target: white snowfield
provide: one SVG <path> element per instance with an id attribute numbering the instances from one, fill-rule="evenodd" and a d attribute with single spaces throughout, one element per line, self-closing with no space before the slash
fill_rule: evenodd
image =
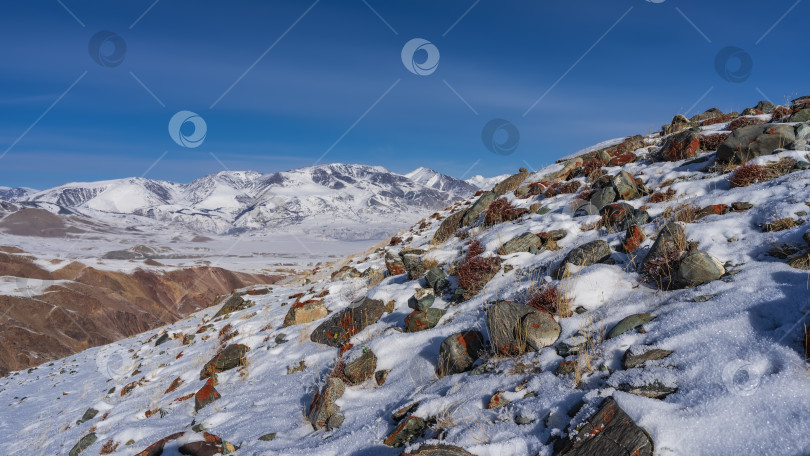
<path id="1" fill-rule="evenodd" d="M 172 325 L 0 379 L 0 432 L 12 439 L 3 446 L 4 455 L 65 455 L 92 428 L 99 439 L 81 454 L 96 455 L 106 441 L 119 443 L 112 455 L 133 455 L 171 433 L 186 431 L 183 442 L 203 439 L 191 429 L 194 424 L 240 447 L 238 455 L 398 455 L 403 451 L 381 443 L 395 427 L 390 413 L 418 401 L 414 414 L 436 423 L 406 449 L 438 439 L 480 456 L 553 455 L 552 438 L 575 428 L 595 411 L 603 397 L 611 396 L 653 440 L 656 455 L 765 455 L 800 456 L 810 454 L 810 374 L 805 363 L 801 340 L 810 307 L 810 275 L 766 254 L 771 247 L 787 243 L 806 249 L 802 237 L 808 225 L 777 232 L 763 232 L 761 225 L 785 217 L 809 221 L 810 170 L 795 172 L 774 180 L 742 188 L 731 188 L 726 175 L 699 171 L 708 163 L 658 162 L 643 159 L 649 149 L 639 149 L 642 161 L 623 166 L 653 190 L 665 184 L 678 192 L 676 200 L 651 204 L 644 198 L 628 202 L 635 207 L 648 204 L 653 221 L 643 227 L 648 236 L 655 237 L 666 209 L 688 201 L 700 207 L 746 201 L 756 206 L 748 211 L 709 216 L 684 226 L 688 239 L 723 261 L 732 274 L 696 288 L 662 292 L 644 282 L 635 270 L 654 240 L 649 238 L 633 256 L 613 251 L 611 263 L 585 267 L 565 285 L 572 297 L 571 308 L 583 307 L 586 312 L 559 319 L 562 334 L 554 346 L 513 358 L 494 357 L 485 361 L 490 371 L 481 375 L 456 374 L 438 379 L 435 371 L 441 341 L 459 331 L 477 329 L 487 337 L 486 304 L 502 298 L 524 303 L 528 288 L 545 278 L 571 248 L 602 238 L 614 246 L 624 240 L 624 233 L 580 229 L 599 216 L 572 217 L 573 193 L 540 200 L 550 211 L 487 228 L 470 228 L 469 236 L 481 240 L 489 256 L 515 235 L 565 229 L 568 235 L 558 243 L 561 250 L 506 255 L 502 269 L 478 296 L 455 306 L 437 297 L 434 306 L 448 310 L 435 328 L 415 333 L 401 332 L 409 298 L 420 284 L 401 275 L 389 277 L 369 289 L 363 279 L 273 287 L 269 294 L 247 297 L 256 304 L 219 321 L 209 321 L 218 308 L 202 311 Z M 305 417 L 312 398 L 338 357 L 338 350 L 309 341 L 310 332 L 324 320 L 284 328 L 280 327 L 296 293 L 304 293 L 301 302 L 329 290 L 323 300 L 331 312 L 341 311 L 357 295 L 394 302 L 394 310 L 352 338 L 353 348 L 343 356 L 353 358 L 366 347 L 378 356 L 376 370 L 391 369 L 386 382 L 379 387 L 373 379 L 349 388 L 337 402 L 346 420 L 335 431 L 314 430 Z M 221 349 L 217 335 L 226 324 L 239 333 L 229 342 L 248 345 L 247 366 L 219 373 L 217 389 L 223 397 L 195 413 L 194 399 L 176 400 L 201 389 L 200 368 Z M 563 359 L 554 347 L 591 330 L 598 335 L 590 372 L 575 387 L 573 375 L 554 374 Z M 440 222 L 429 218 L 430 228 L 401 233 L 408 246 L 430 249 L 426 256 L 448 265 L 464 254 L 465 242 L 455 236 L 442 245 L 428 246 Z M 672 350 L 672 356 L 632 369 L 622 369 L 622 357 L 628 349 L 636 352 L 643 346 Z M 650 312 L 656 318 L 638 330 L 605 341 L 598 336 L 624 318 L 640 312 Z M 616 390 L 619 384 L 648 385 L 656 383 L 678 389 L 664 399 L 651 399 Z M 380 253 L 351 260 L 357 270 L 385 267 Z M 502 389 L 512 404 L 492 410 L 486 408 L 491 396 Z M 806 160 L 807 152 L 787 151 L 755 160 L 761 163 L 788 157 Z M 526 207 L 539 200 L 505 195 L 515 206 Z M 184 346 L 181 335 L 195 334 L 205 323 L 214 325 Z M 79 426 L 76 422 L 90 406 L 100 414 Z M 166 332 L 173 338 L 155 348 L 155 335 Z M 287 368 L 304 360 L 304 371 L 287 375 Z M 143 378 L 141 384 L 122 397 L 122 387 Z M 168 444 L 162 455 L 178 455 L 176 442 Z M 184 382 L 174 392 L 164 393 L 177 377 Z M 260 435 L 277 433 L 273 441 L 258 441 Z M 586 404 L 573 416 L 567 415 L 582 400 Z M 275 342 L 283 332 L 287 343 Z M 614 175 L 620 168 L 605 169 Z"/>

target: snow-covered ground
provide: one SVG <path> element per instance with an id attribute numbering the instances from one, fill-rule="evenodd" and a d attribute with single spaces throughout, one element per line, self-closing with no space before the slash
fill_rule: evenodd
<path id="1" fill-rule="evenodd" d="M 437 297 L 434 307 L 448 310 L 435 328 L 415 333 L 403 332 L 409 299 L 421 284 L 402 275 L 390 276 L 369 288 L 367 279 L 317 280 L 302 286 L 274 286 L 268 294 L 245 296 L 256 304 L 225 319 L 210 320 L 218 308 L 202 311 L 173 325 L 0 379 L 0 431 L 14 440 L 2 450 L 9 455 L 65 454 L 92 429 L 98 440 L 82 454 L 97 454 L 105 442 L 119 443 L 114 455 L 132 455 L 171 433 L 186 431 L 184 438 L 167 445 L 164 456 L 176 456 L 178 444 L 203 438 L 191 428 L 203 429 L 239 446 L 239 455 L 398 455 L 402 450 L 381 443 L 395 428 L 391 413 L 417 401 L 413 415 L 436 420 L 410 447 L 439 438 L 479 456 L 553 455 L 552 441 L 593 414 L 602 397 L 613 396 L 624 411 L 653 438 L 656 455 L 809 455 L 810 447 L 810 372 L 806 368 L 801 339 L 810 309 L 810 275 L 767 253 L 772 247 L 788 244 L 807 250 L 802 238 L 807 226 L 765 233 L 761 225 L 787 217 L 810 222 L 810 170 L 796 171 L 774 180 L 732 189 L 725 174 L 701 171 L 708 163 L 659 162 L 648 159 L 653 147 L 636 150 L 642 161 L 604 170 L 611 175 L 623 170 L 641 178 L 650 189 L 673 188 L 677 198 L 656 204 L 645 198 L 629 201 L 635 208 L 646 205 L 653 220 L 642 228 L 653 239 L 670 209 L 686 202 L 700 207 L 744 201 L 755 205 L 751 210 L 709 216 L 684 225 L 687 238 L 724 262 L 729 272 L 721 279 L 690 289 L 661 291 L 643 281 L 636 268 L 654 241 L 649 238 L 635 255 L 613 251 L 610 262 L 588 266 L 560 284 L 569 292 L 572 307 L 585 311 L 559 320 L 561 336 L 553 346 L 517 357 L 489 357 L 483 375 L 456 374 L 438 378 L 435 371 L 441 342 L 454 333 L 475 328 L 487 335 L 486 305 L 500 298 L 523 303 L 528 289 L 551 280 L 548 276 L 572 248 L 600 238 L 614 247 L 624 241 L 624 232 L 582 229 L 600 216 L 575 217 L 571 210 L 576 194 L 518 199 L 510 192 L 503 196 L 518 208 L 541 202 L 550 212 L 526 215 L 514 222 L 465 229 L 470 238 L 479 239 L 490 256 L 515 235 L 565 229 L 559 250 L 503 255 L 503 268 L 474 298 L 456 305 Z M 337 402 L 346 420 L 335 431 L 314 430 L 305 417 L 313 397 L 338 358 L 338 350 L 310 341 L 309 335 L 321 321 L 281 328 L 292 302 L 320 297 L 332 313 L 342 310 L 357 296 L 394 302 L 394 310 L 353 337 L 346 359 L 371 349 L 378 358 L 376 370 L 391 370 L 383 386 L 372 380 L 349 388 Z M 198 372 L 220 349 L 219 335 L 239 332 L 227 342 L 248 345 L 247 366 L 220 373 L 216 388 L 223 397 L 195 413 L 193 395 L 204 385 Z M 463 256 L 467 243 L 456 236 L 437 246 L 429 243 L 441 222 L 430 218 L 427 225 L 400 234 L 406 243 L 387 249 L 394 253 L 405 246 L 428 249 L 427 257 L 449 266 Z M 592 369 L 577 384 L 573 374 L 555 373 L 564 360 L 555 347 L 593 333 Z M 622 368 L 622 356 L 643 346 L 672 350 L 670 357 L 631 369 Z M 603 334 L 626 316 L 648 311 L 656 318 L 642 328 L 604 341 Z M 652 399 L 617 390 L 618 385 L 642 386 L 656 384 L 677 389 L 664 399 Z M 359 270 L 385 268 L 383 252 L 354 256 L 348 263 Z M 787 151 L 755 159 L 758 164 L 790 157 L 806 161 L 807 152 Z M 511 405 L 488 410 L 491 396 L 502 389 Z M 91 407 L 100 412 L 84 424 L 75 423 Z M 531 175 L 525 182 L 534 182 L 559 164 Z M 163 332 L 173 337 L 157 347 L 154 340 Z M 183 383 L 171 393 L 164 392 L 178 377 Z M 287 370 L 303 361 L 306 368 L 294 374 Z M 193 343 L 182 345 L 183 335 L 196 334 Z M 139 385 L 123 396 L 122 388 L 134 381 Z M 272 441 L 257 440 L 268 432 L 277 434 Z"/>

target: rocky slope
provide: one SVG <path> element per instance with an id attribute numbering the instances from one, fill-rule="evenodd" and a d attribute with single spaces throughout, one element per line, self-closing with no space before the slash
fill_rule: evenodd
<path id="1" fill-rule="evenodd" d="M 810 163 L 808 155 L 810 96 L 782 108 L 762 103 L 740 115 L 711 110 L 689 119 L 679 115 L 655 135 L 628 137 L 578 154 L 537 172 L 519 171 L 488 191 L 429 216 L 372 253 L 353 256 L 324 276 L 311 276 L 307 282 L 272 287 L 264 294 L 232 297 L 219 308 L 201 311 L 176 323 L 26 372 L 15 372 L 0 384 L 0 400 L 15 419 L 0 422 L 2 432 L 18 437 L 9 454 L 30 454 L 33 447 L 45 454 L 186 455 L 236 454 L 467 455 L 810 455 L 810 377 L 806 362 L 810 345 L 805 331 L 810 263 Z"/>
<path id="2" fill-rule="evenodd" d="M 5 375 L 10 371 L 28 368 L 97 346 L 110 343 L 178 320 L 215 302 L 218 295 L 229 294 L 235 289 L 259 283 L 272 284 L 283 277 L 235 272 L 219 268 L 203 267 L 169 270 L 147 266 L 132 273 L 99 270 L 74 262 L 55 270 L 41 267 L 36 259 L 15 248 L 2 247 L 0 253 L 0 275 L 4 281 L 0 303 L 0 374 Z"/>

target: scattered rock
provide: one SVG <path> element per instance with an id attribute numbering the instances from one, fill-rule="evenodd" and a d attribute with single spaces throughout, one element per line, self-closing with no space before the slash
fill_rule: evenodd
<path id="1" fill-rule="evenodd" d="M 687 130 L 669 137 L 661 149 L 661 156 L 668 161 L 678 161 L 694 157 L 700 149 L 700 141 L 701 135 L 697 132 L 691 130 Z"/>
<path id="2" fill-rule="evenodd" d="M 295 302 L 288 311 L 283 322 L 282 327 L 285 327 L 303 324 L 318 320 L 327 316 L 328 312 L 322 300 L 308 300 L 301 302 Z"/>
<path id="3" fill-rule="evenodd" d="M 617 231 L 626 230 L 633 225 L 644 225 L 650 221 L 650 217 L 646 210 L 633 208 L 629 204 L 622 202 L 605 205 L 599 212 L 601 216 L 606 228 Z"/>
<path id="4" fill-rule="evenodd" d="M 503 255 L 507 255 L 520 252 L 529 252 L 531 248 L 539 249 L 543 249 L 543 243 L 541 238 L 531 232 L 527 232 L 516 237 L 504 243 L 501 249 Z"/>
<path id="5" fill-rule="evenodd" d="M 646 235 L 640 225 L 631 225 L 627 230 L 625 235 L 625 239 L 622 244 L 622 249 L 627 253 L 633 252 L 639 248 L 642 243 L 646 240 Z"/>
<path id="6" fill-rule="evenodd" d="M 610 339 L 616 337 L 641 326 L 651 321 L 656 317 L 649 313 L 639 313 L 624 318 L 608 332 L 606 339 Z"/>
<path id="7" fill-rule="evenodd" d="M 96 410 L 92 408 L 88 408 L 84 413 L 82 417 L 75 423 L 78 425 L 88 421 L 92 419 L 98 414 L 98 410 Z"/>
<path id="8" fill-rule="evenodd" d="M 468 209 L 464 213 L 461 220 L 461 226 L 469 226 L 482 214 L 497 197 L 498 196 L 492 191 L 483 193 L 475 203 Z"/>
<path id="9" fill-rule="evenodd" d="M 752 125 L 736 129 L 717 150 L 717 161 L 723 163 L 743 163 L 760 156 L 772 154 L 777 148 L 784 147 L 796 139 L 793 127 L 788 125 Z"/>
<path id="10" fill-rule="evenodd" d="M 343 370 L 343 374 L 349 381 L 349 385 L 357 385 L 371 378 L 376 368 L 377 358 L 372 350 L 364 348 L 362 355 L 346 364 Z"/>
<path id="11" fill-rule="evenodd" d="M 227 300 L 216 314 L 211 318 L 216 318 L 225 315 L 227 315 L 233 312 L 246 309 L 253 305 L 251 301 L 244 300 L 240 294 L 234 294 Z"/>
<path id="12" fill-rule="evenodd" d="M 483 351 L 484 345 L 484 339 L 480 332 L 473 330 L 457 333 L 447 337 L 440 345 L 439 361 L 437 368 L 437 374 L 441 377 L 464 372 L 470 369 Z"/>
<path id="13" fill-rule="evenodd" d="M 245 354 L 249 351 L 249 347 L 241 344 L 233 344 L 228 346 L 212 358 L 202 369 L 200 375 L 201 380 L 212 376 L 220 372 L 232 369 L 245 363 Z"/>
<path id="14" fill-rule="evenodd" d="M 625 171 L 621 171 L 613 180 L 613 186 L 616 191 L 618 198 L 628 200 L 635 199 L 641 196 L 638 185 L 633 176 Z"/>
<path id="15" fill-rule="evenodd" d="M 402 456 L 475 456 L 462 448 L 455 446 L 444 444 L 428 444 L 420 446 L 416 451 L 402 454 Z"/>
<path id="16" fill-rule="evenodd" d="M 275 439 L 277 434 L 278 433 L 269 433 L 259 437 L 258 440 L 263 441 L 271 441 Z"/>
<path id="17" fill-rule="evenodd" d="M 394 422 L 398 422 L 405 418 L 409 414 L 415 410 L 419 406 L 420 402 L 419 401 L 408 404 L 408 405 L 397 410 L 392 413 L 392 419 Z"/>
<path id="18" fill-rule="evenodd" d="M 154 345 L 157 346 L 158 346 L 164 343 L 169 340 L 169 335 L 168 333 L 164 333 L 156 340 Z"/>
<path id="19" fill-rule="evenodd" d="M 195 395 L 195 411 L 197 411 L 219 399 L 221 396 L 219 392 L 214 388 L 215 381 L 214 377 L 209 377 L 205 384 Z"/>
<path id="20" fill-rule="evenodd" d="M 617 200 L 618 195 L 615 189 L 611 186 L 612 187 L 605 187 L 594 192 L 589 201 L 591 205 L 595 207 L 597 210 L 601 209 L 607 205 L 612 203 Z M 586 214 L 589 215 L 594 215 L 592 214 Z"/>
<path id="21" fill-rule="evenodd" d="M 383 443 L 386 445 L 393 447 L 400 447 L 413 438 L 421 435 L 427 426 L 426 422 L 421 418 L 411 415 L 400 423 L 386 438 Z"/>
<path id="22" fill-rule="evenodd" d="M 495 393 L 491 398 L 487 406 L 487 409 L 496 409 L 504 407 L 512 403 L 505 396 L 505 391 L 502 390 Z"/>
<path id="23" fill-rule="evenodd" d="M 331 318 L 320 325 L 311 333 L 310 338 L 313 342 L 328 345 L 334 347 L 339 347 L 349 342 L 350 338 L 368 326 L 377 322 L 384 313 L 385 306 L 382 301 L 361 297 L 352 302 L 350 306 L 342 311 L 334 314 Z"/>
<path id="24" fill-rule="evenodd" d="M 627 384 L 621 384 L 616 387 L 619 391 L 621 391 L 640 396 L 656 399 L 664 399 L 669 395 L 677 392 L 677 388 L 667 386 L 657 381 L 650 384 L 635 386 Z"/>
<path id="25" fill-rule="evenodd" d="M 382 385 L 386 382 L 388 374 L 391 372 L 388 369 L 384 370 L 376 371 L 374 375 L 377 385 Z"/>
<path id="26" fill-rule="evenodd" d="M 361 272 L 355 268 L 347 265 L 331 274 L 331 281 L 335 282 L 338 281 L 342 281 L 361 277 Z"/>
<path id="27" fill-rule="evenodd" d="M 423 251 L 416 251 L 413 250 L 409 251 L 404 251 L 400 252 L 400 258 L 401 258 L 408 276 L 408 280 L 417 280 L 421 278 L 425 275 L 426 270 L 422 260 Z"/>
<path id="28" fill-rule="evenodd" d="M 425 276 L 425 279 L 428 286 L 433 289 L 436 295 L 442 295 L 451 286 L 447 279 L 447 275 L 441 267 L 434 267 L 429 270 Z"/>
<path id="29" fill-rule="evenodd" d="M 638 426 L 618 405 L 612 397 L 605 399 L 597 412 L 592 416 L 578 429 L 575 437 L 571 437 L 558 441 L 555 447 L 554 456 L 589 456 L 606 455 L 653 456 L 653 443 L 646 431 Z"/>
<path id="30" fill-rule="evenodd" d="M 97 441 L 97 437 L 94 432 L 86 435 L 81 438 L 72 448 L 69 452 L 69 456 L 77 456 L 90 446 Z"/>
<path id="31" fill-rule="evenodd" d="M 345 385 L 343 381 L 336 377 L 327 377 L 325 385 L 322 390 L 315 393 L 310 406 L 308 414 L 308 418 L 314 429 L 318 430 L 324 427 L 332 428 L 326 424 L 330 418 L 340 413 L 340 407 L 334 403 L 338 399 L 345 393 Z M 336 423 L 333 420 L 332 424 Z"/>
<path id="32" fill-rule="evenodd" d="M 186 432 L 179 432 L 170 435 L 161 439 L 149 446 L 141 452 L 136 454 L 135 456 L 161 456 L 163 452 L 164 446 L 170 441 L 175 440 L 183 436 Z M 129 445 L 129 442 L 126 443 Z"/>
<path id="33" fill-rule="evenodd" d="M 525 341 L 519 340 L 519 332 L 522 318 L 526 315 L 534 311 L 531 307 L 509 301 L 498 301 L 489 307 L 486 312 L 487 318 L 487 323 L 492 347 L 496 354 L 510 356 L 515 356 L 521 354 L 525 351 Z"/>
<path id="34" fill-rule="evenodd" d="M 665 257 L 672 251 L 681 251 L 685 249 L 687 243 L 684 231 L 682 226 L 675 222 L 668 222 L 659 232 L 657 237 L 653 245 L 644 259 L 644 264 L 653 259 Z"/>
<path id="35" fill-rule="evenodd" d="M 446 310 L 437 308 L 430 308 L 424 311 L 414 311 L 405 318 L 405 324 L 408 332 L 417 332 L 434 328 L 446 312 Z"/>
<path id="36" fill-rule="evenodd" d="M 789 121 L 792 122 L 807 122 L 810 118 L 810 109 L 802 109 L 792 115 L 791 116 Z"/>
<path id="37" fill-rule="evenodd" d="M 415 291 L 413 296 L 408 300 L 408 306 L 413 309 L 419 311 L 424 311 L 428 309 L 433 305 L 435 298 L 434 290 L 431 288 L 420 288 Z"/>
<path id="38" fill-rule="evenodd" d="M 711 254 L 701 251 L 692 251 L 685 256 L 681 261 L 676 274 L 678 284 L 684 287 L 695 287 L 718 279 L 723 276 L 726 272 L 722 262 Z"/>
<path id="39" fill-rule="evenodd" d="M 654 348 L 637 354 L 632 353 L 631 349 L 628 349 L 625 353 L 622 361 L 624 369 L 630 369 L 641 365 L 649 361 L 664 359 L 674 352 L 667 350 Z"/>
<path id="40" fill-rule="evenodd" d="M 560 279 L 570 272 L 569 268 L 569 264 L 575 267 L 584 267 L 603 262 L 610 258 L 611 252 L 609 245 L 605 240 L 595 240 L 575 248 L 568 253 L 562 262 L 557 272 L 557 278 Z"/>
<path id="41" fill-rule="evenodd" d="M 509 192 L 516 190 L 526 179 L 530 174 L 527 172 L 520 172 L 507 178 L 503 181 L 497 184 L 493 187 L 492 192 L 496 197 L 501 196 Z"/>
<path id="42" fill-rule="evenodd" d="M 533 311 L 527 314 L 522 318 L 521 325 L 521 331 L 519 339 L 525 341 L 526 350 L 538 351 L 545 347 L 551 346 L 559 338 L 561 329 L 559 324 L 551 314 L 545 312 Z"/>
<path id="43" fill-rule="evenodd" d="M 762 112 L 766 114 L 770 114 L 776 106 L 772 103 L 768 101 L 764 100 L 762 100 L 756 105 L 754 109 L 755 109 Z"/>

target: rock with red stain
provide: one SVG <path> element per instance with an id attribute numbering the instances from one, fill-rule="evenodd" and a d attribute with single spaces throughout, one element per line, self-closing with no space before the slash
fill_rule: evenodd
<path id="1" fill-rule="evenodd" d="M 607 166 L 623 166 L 627 164 L 635 162 L 638 158 L 638 156 L 632 152 L 628 152 L 626 153 L 617 155 L 610 159 Z"/>
<path id="2" fill-rule="evenodd" d="M 550 313 L 532 310 L 522 318 L 518 340 L 524 342 L 527 351 L 538 351 L 553 344 L 560 337 L 561 328 L 559 324 Z"/>
<path id="3" fill-rule="evenodd" d="M 623 250 L 627 253 L 633 252 L 639 248 L 642 243 L 646 240 L 646 235 L 643 230 L 641 226 L 637 225 L 631 225 L 627 230 L 625 235 L 625 239 L 622 244 Z"/>
<path id="4" fill-rule="evenodd" d="M 599 212 L 601 215 L 606 228 L 614 230 L 626 230 L 633 225 L 643 225 L 650 222 L 650 217 L 648 211 L 641 209 L 635 209 L 630 205 L 623 202 L 605 205 Z"/>
<path id="5" fill-rule="evenodd" d="M 328 313 L 322 300 L 308 300 L 301 302 L 295 302 L 290 308 L 285 317 L 282 327 L 286 327 L 296 325 L 307 323 L 326 317 Z"/>
<path id="6" fill-rule="evenodd" d="M 386 438 L 383 443 L 386 445 L 394 447 L 400 447 L 415 437 L 421 435 L 426 428 L 427 425 L 424 419 L 411 415 L 400 423 Z"/>
<path id="7" fill-rule="evenodd" d="M 654 452 L 652 439 L 644 429 L 635 424 L 633 420 L 620 408 L 613 398 L 605 399 L 599 409 L 583 426 L 579 427 L 575 435 L 559 441 L 555 445 L 554 456 L 579 456 L 614 455 L 652 456 Z"/>
<path id="8" fill-rule="evenodd" d="M 440 347 L 439 360 L 437 368 L 437 373 L 440 377 L 465 372 L 471 368 L 474 362 L 479 358 L 483 351 L 484 347 L 484 340 L 481 333 L 474 330 L 454 334 L 448 337 L 441 343 Z"/>
<path id="9" fill-rule="evenodd" d="M 671 136 L 665 143 L 661 150 L 661 156 L 668 161 L 678 161 L 694 157 L 697 153 L 700 147 L 700 134 L 691 130 L 687 130 Z"/>
<path id="10" fill-rule="evenodd" d="M 497 301 L 487 309 L 487 323 L 493 350 L 499 355 L 516 356 L 525 352 L 525 344 L 519 337 L 519 329 L 522 318 L 533 311 L 531 307 L 509 301 Z"/>
<path id="11" fill-rule="evenodd" d="M 146 449 L 136 454 L 135 456 L 158 456 L 162 455 L 165 445 L 170 441 L 175 440 L 181 437 L 186 433 L 182 432 L 177 432 L 179 433 L 172 434 L 159 440 L 146 448 Z"/>
<path id="12" fill-rule="evenodd" d="M 164 394 L 166 394 L 170 393 L 174 391 L 185 382 L 179 377 L 176 377 L 172 382 L 169 387 L 165 390 Z"/>
<path id="13" fill-rule="evenodd" d="M 381 386 L 386 382 L 388 374 L 390 373 L 390 370 L 386 369 L 375 372 L 374 376 L 377 384 L 377 385 Z"/>
<path id="14" fill-rule="evenodd" d="M 212 376 L 217 373 L 232 369 L 245 363 L 245 356 L 249 349 L 247 346 L 240 344 L 233 344 L 228 346 L 212 358 L 202 369 L 200 375 L 201 380 Z"/>
<path id="15" fill-rule="evenodd" d="M 618 195 L 618 199 L 630 200 L 635 199 L 641 196 L 641 193 L 637 182 L 634 177 L 625 171 L 622 171 L 613 179 L 612 184 Z"/>
<path id="16" fill-rule="evenodd" d="M 371 349 L 364 349 L 362 355 L 347 363 L 343 370 L 343 374 L 349 381 L 349 385 L 357 385 L 371 378 L 376 368 L 377 362 L 377 358 Z"/>
<path id="17" fill-rule="evenodd" d="M 334 402 L 345 393 L 345 384 L 340 378 L 334 377 L 328 377 L 322 390 L 316 392 L 309 407 L 308 418 L 314 429 L 318 430 L 324 427 L 331 428 L 333 424 L 340 420 L 340 407 Z"/>
<path id="18" fill-rule="evenodd" d="M 695 221 L 711 215 L 722 215 L 727 214 L 730 210 L 727 204 L 715 204 L 703 208 L 695 215 Z"/>
<path id="19" fill-rule="evenodd" d="M 352 336 L 378 321 L 385 311 L 384 301 L 361 297 L 351 303 L 349 307 L 335 314 L 328 320 L 319 325 L 312 333 L 310 338 L 313 342 L 328 345 L 336 348 L 348 343 Z"/>
<path id="20" fill-rule="evenodd" d="M 335 272 L 331 275 L 331 281 L 335 282 L 336 281 L 348 280 L 349 279 L 361 277 L 361 273 L 356 268 L 346 265 L 339 270 Z"/>
<path id="21" fill-rule="evenodd" d="M 402 456 L 475 456 L 472 454 L 460 447 L 444 444 L 427 444 L 421 446 L 413 452 L 403 453 Z"/>
<path id="22" fill-rule="evenodd" d="M 405 318 L 405 324 L 408 332 L 417 332 L 434 328 L 446 312 L 446 310 L 437 308 L 429 308 L 424 311 L 414 311 Z"/>
<path id="23" fill-rule="evenodd" d="M 394 256 L 387 252 L 386 251 L 385 263 L 388 274 L 392 276 L 397 275 L 403 274 L 406 272 L 404 262 L 399 258 Z"/>
<path id="24" fill-rule="evenodd" d="M 495 393 L 491 398 L 487 406 L 488 409 L 498 409 L 510 404 L 511 402 L 505 396 L 505 391 L 502 390 Z"/>
<path id="25" fill-rule="evenodd" d="M 198 411 L 207 405 L 221 398 L 220 394 L 214 387 L 215 381 L 214 377 L 210 377 L 199 391 L 195 395 L 195 411 Z"/>

